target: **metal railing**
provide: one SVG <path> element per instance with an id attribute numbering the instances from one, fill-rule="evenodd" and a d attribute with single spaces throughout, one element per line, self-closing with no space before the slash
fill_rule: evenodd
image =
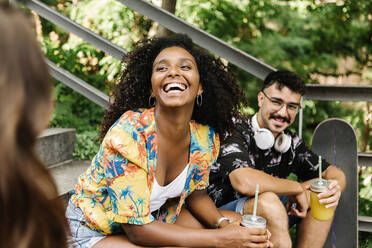
<path id="1" fill-rule="evenodd" d="M 218 39 L 202 30 L 194 27 L 164 10 L 153 5 L 144 0 L 118 0 L 142 14 L 158 22 L 171 30 L 188 34 L 193 40 L 197 44 L 228 60 L 242 69 L 261 79 L 263 79 L 267 74 L 276 69 L 272 67 Z M 76 35 L 105 52 L 120 60 L 127 51 L 120 47 L 105 39 L 86 28 L 74 22 L 53 9 L 37 0 L 29 0 L 24 4 L 29 8 L 33 10 L 43 17 L 51 22 Z M 305 99 L 311 100 L 334 101 L 371 101 L 372 97 L 372 86 L 344 86 L 316 85 L 308 84 Z"/>
<path id="2" fill-rule="evenodd" d="M 109 96 L 87 83 L 65 70 L 59 67 L 52 62 L 46 58 L 46 62 L 49 68 L 49 71 L 52 76 L 53 77 L 66 85 L 77 92 L 84 96 L 103 108 L 107 108 L 108 104 L 109 104 L 110 100 Z"/>
<path id="3" fill-rule="evenodd" d="M 181 19 L 166 11 L 144 0 L 117 0 L 132 9 L 173 31 L 179 33 L 184 33 L 190 36 L 196 44 L 210 51 L 234 64 L 244 70 L 261 79 L 265 78 L 267 74 L 275 69 L 250 55 L 233 47 L 225 42 L 187 23 Z M 127 51 L 78 24 L 48 6 L 37 0 L 30 0 L 21 3 L 49 21 L 82 38 L 89 43 L 116 58 L 120 60 Z M 372 86 L 337 86 L 315 85 L 307 85 L 307 92 L 305 99 L 311 100 L 332 101 L 372 101 Z M 52 61 L 46 60 L 52 76 L 102 107 L 106 107 L 110 100 L 108 96 L 92 86 L 51 62 Z M 358 216 L 359 230 L 364 231 L 372 232 L 372 217 Z M 368 153 L 358 153 L 359 164 L 363 166 L 372 166 L 372 154 Z M 302 128 L 302 114 L 300 111 L 300 128 Z"/>
<path id="4" fill-rule="evenodd" d="M 119 60 L 121 60 L 123 56 L 127 51 L 96 34 L 88 29 L 75 22 L 63 15 L 41 2 L 37 0 L 29 0 L 24 3 L 29 9 L 34 11 L 44 18 L 67 31 L 72 33 L 80 37 L 84 40 L 96 47 L 109 54 Z"/>

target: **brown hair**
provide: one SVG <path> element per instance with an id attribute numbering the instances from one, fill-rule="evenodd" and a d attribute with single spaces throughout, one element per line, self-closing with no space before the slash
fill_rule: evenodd
<path id="1" fill-rule="evenodd" d="M 57 190 L 54 182 L 48 171 L 35 155 L 35 139 L 46 126 L 51 109 L 52 84 L 50 80 L 48 70 L 27 18 L 21 12 L 11 8 L 5 3 L 0 3 L 0 131 L 0 242 L 2 247 L 13 247 L 20 248 L 36 247 L 41 248 L 54 247 L 59 248 L 66 247 L 66 235 L 67 225 L 64 216 L 64 207 L 58 196 Z"/>

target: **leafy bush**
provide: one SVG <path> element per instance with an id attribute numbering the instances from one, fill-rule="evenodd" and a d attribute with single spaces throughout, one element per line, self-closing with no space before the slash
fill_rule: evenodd
<path id="1" fill-rule="evenodd" d="M 95 156 L 99 149 L 98 132 L 96 131 L 83 131 L 81 132 L 76 134 L 76 139 L 75 150 L 73 154 L 75 160 L 90 160 Z"/>
<path id="2" fill-rule="evenodd" d="M 359 215 L 364 216 L 372 216 L 372 182 L 371 184 L 372 178 L 372 167 L 363 167 L 360 169 L 359 184 Z"/>

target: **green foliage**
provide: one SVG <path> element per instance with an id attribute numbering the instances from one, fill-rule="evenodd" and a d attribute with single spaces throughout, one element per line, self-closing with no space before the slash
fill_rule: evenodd
<path id="1" fill-rule="evenodd" d="M 95 48 L 85 43 L 75 44 L 69 39 L 63 46 L 70 48 L 66 49 L 53 43 L 49 38 L 44 38 L 44 47 L 48 58 L 59 66 L 74 74 L 76 76 L 102 91 L 107 92 L 109 86 L 106 86 L 106 75 L 101 73 L 98 63 L 99 58 L 104 54 L 100 52 Z M 77 132 L 93 128 L 100 123 L 103 115 L 103 109 L 70 88 L 58 82 L 55 82 L 55 110 L 50 125 L 54 127 L 71 127 L 76 128 Z M 76 49 L 71 49 L 70 47 L 74 47 Z"/>
<path id="2" fill-rule="evenodd" d="M 360 205 L 359 211 L 359 215 L 368 216 L 372 216 L 372 182 L 371 184 L 372 178 L 372 167 L 368 167 L 363 169 L 361 174 L 359 178 L 359 197 L 360 195 L 359 202 L 359 207 Z"/>
<path id="3" fill-rule="evenodd" d="M 55 90 L 56 88 L 56 102 L 53 117 L 50 123 L 50 126 L 55 127 L 72 127 L 76 129 L 77 133 L 87 130 L 97 129 L 96 128 L 102 120 L 103 114 L 103 109 L 66 86 L 60 83 L 56 83 Z M 80 102 L 76 101 L 80 99 Z"/>
<path id="4" fill-rule="evenodd" d="M 69 17 L 76 22 L 80 24 L 114 43 L 115 44 L 121 47 L 127 48 L 132 46 L 133 42 L 139 38 L 129 31 L 134 27 L 135 19 L 135 14 L 133 10 L 127 8 L 115 0 L 96 0 L 88 1 L 80 1 L 75 5 L 71 6 L 69 13 Z"/>
<path id="5" fill-rule="evenodd" d="M 359 247 L 362 248 L 372 248 L 372 233 L 366 232 L 359 232 Z"/>
<path id="6" fill-rule="evenodd" d="M 297 247 L 296 240 L 297 240 L 296 238 L 297 228 L 297 224 L 293 225 L 289 230 L 290 236 L 292 241 L 292 245 L 293 247 Z"/>
<path id="7" fill-rule="evenodd" d="M 372 182 L 371 184 L 372 178 L 372 167 L 368 167 L 364 168 L 361 168 L 360 172 L 359 181 L 359 203 L 358 201 L 359 209 L 358 207 L 359 212 L 358 215 L 363 216 L 372 216 Z M 363 232 L 359 232 L 359 247 L 366 248 L 372 248 L 372 233 Z"/>
<path id="8" fill-rule="evenodd" d="M 95 156 L 99 149 L 98 134 L 98 130 L 95 130 L 91 131 L 84 131 L 76 134 L 76 141 L 75 150 L 73 154 L 75 160 L 90 160 Z"/>
<path id="9" fill-rule="evenodd" d="M 371 70 L 363 70 L 371 60 L 370 32 L 371 24 L 368 18 L 371 7 L 370 1 L 339 1 L 332 3 L 322 3 L 318 1 L 269 1 L 255 0 L 238 1 L 232 0 L 210 1 L 178 0 L 176 14 L 187 21 L 214 35 L 240 49 L 264 61 L 268 64 L 279 69 L 287 69 L 295 71 L 308 83 L 318 83 L 318 75 L 338 75 L 337 67 L 339 58 L 354 58 L 354 67 L 344 73 L 361 74 L 363 78 L 370 78 Z M 304 116 L 304 128 L 303 132 L 305 143 L 310 144 L 313 131 L 317 124 L 326 118 L 337 117 L 347 120 L 357 129 L 357 133 L 361 134 L 365 112 L 359 108 L 360 103 L 322 102 L 305 101 Z M 252 108 L 257 110 L 257 93 L 263 83 L 233 65 L 240 84 L 244 90 Z"/>
<path id="10" fill-rule="evenodd" d="M 275 15 L 276 10 L 271 3 L 271 1 L 255 0 L 247 0 L 243 1 L 231 0 L 208 0 L 197 1 L 191 0 L 179 0 L 177 3 L 176 14 L 190 23 L 192 23 L 201 28 L 235 46 L 238 47 L 247 41 L 261 36 L 261 31 L 264 27 L 265 17 Z"/>
<path id="11" fill-rule="evenodd" d="M 42 29 L 43 33 L 42 48 L 47 58 L 76 76 L 109 95 L 120 70 L 120 61 L 108 55 L 74 35 L 66 32 L 59 27 L 41 18 Z M 115 44 L 128 50 L 132 48 L 133 43 L 146 35 L 153 22 L 114 0 L 90 0 L 73 2 L 48 0 L 44 3 L 51 5 L 76 22 L 109 40 Z M 103 109 L 78 93 L 58 81 L 55 81 L 55 108 L 50 127 L 68 127 L 77 129 L 77 143 L 74 155 L 75 159 L 91 159 L 97 150 L 99 143 L 97 139 L 98 126 L 103 117 Z"/>

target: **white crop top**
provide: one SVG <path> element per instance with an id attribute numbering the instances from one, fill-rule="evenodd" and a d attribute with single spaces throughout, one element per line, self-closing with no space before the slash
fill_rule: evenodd
<path id="1" fill-rule="evenodd" d="M 167 200 L 167 199 L 172 198 L 179 197 L 181 194 L 184 188 L 186 180 L 187 173 L 189 165 L 187 165 L 184 169 L 172 182 L 165 186 L 160 186 L 157 182 L 155 177 L 154 179 L 154 183 L 152 189 L 150 201 L 150 212 L 152 212 L 159 209 Z"/>

